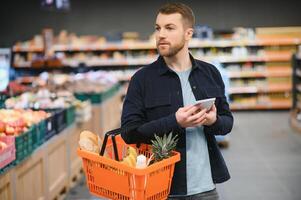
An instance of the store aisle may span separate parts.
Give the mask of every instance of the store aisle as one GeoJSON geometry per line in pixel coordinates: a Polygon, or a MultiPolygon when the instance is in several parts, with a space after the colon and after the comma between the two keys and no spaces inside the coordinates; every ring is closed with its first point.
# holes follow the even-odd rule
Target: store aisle
{"type": "Polygon", "coordinates": [[[301,192],[300,188],[301,182],[301,134],[294,132],[289,125],[289,113],[281,111],[272,111],[270,112],[243,112],[235,113],[235,126],[231,135],[230,149],[222,151],[227,163],[232,177],[231,180],[224,184],[218,186],[218,191],[220,192],[222,200],[249,200],[253,199],[262,200],[301,200],[301,192]]]}
{"type": "MultiPolygon", "coordinates": [[[[297,200],[301,199],[301,192],[300,188],[301,182],[301,134],[295,132],[290,128],[288,120],[290,114],[286,111],[271,111],[269,112],[238,112],[234,114],[235,118],[235,125],[231,134],[230,148],[222,151],[224,155],[232,177],[231,180],[217,187],[222,200],[247,200],[251,199],[264,200],[297,200]]],[[[68,193],[67,200],[92,199],[99,199],[89,195],[84,181],[82,181],[68,193]]]]}

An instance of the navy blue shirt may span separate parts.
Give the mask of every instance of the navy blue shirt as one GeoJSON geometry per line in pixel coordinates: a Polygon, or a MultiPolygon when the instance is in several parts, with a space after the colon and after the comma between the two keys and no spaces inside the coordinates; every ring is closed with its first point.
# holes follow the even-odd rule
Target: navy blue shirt
{"type": "MultiPolygon", "coordinates": [[[[161,136],[172,131],[175,134],[179,134],[179,139],[176,150],[181,153],[181,161],[176,164],[171,190],[171,194],[178,195],[187,195],[186,174],[186,145],[185,128],[180,127],[176,120],[175,114],[178,109],[183,106],[183,100],[180,80],[176,73],[169,68],[164,61],[163,57],[159,56],[157,60],[151,64],[144,67],[135,73],[130,82],[123,106],[121,121],[122,127],[126,127],[132,124],[136,124],[138,128],[122,133],[123,140],[128,143],[150,143],[150,140],[154,138],[154,134],[161,136]]],[[[189,77],[189,81],[194,95],[197,100],[215,97],[216,99],[215,103],[217,110],[217,119],[215,123],[210,126],[204,126],[204,131],[207,141],[209,155],[213,182],[218,183],[224,182],[230,178],[227,168],[216,142],[214,135],[225,135],[231,131],[233,124],[233,117],[230,111],[228,103],[225,96],[225,89],[223,81],[219,72],[213,65],[195,59],[190,55],[192,66],[192,70],[189,77]]]]}

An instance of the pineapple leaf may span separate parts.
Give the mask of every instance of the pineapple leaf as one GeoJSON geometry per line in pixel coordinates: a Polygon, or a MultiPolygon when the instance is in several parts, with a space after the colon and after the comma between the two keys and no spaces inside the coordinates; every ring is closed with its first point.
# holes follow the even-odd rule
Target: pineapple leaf
{"type": "Polygon", "coordinates": [[[160,136],[155,135],[155,140],[151,140],[152,144],[152,149],[154,156],[155,161],[159,161],[170,157],[171,155],[172,157],[172,151],[175,150],[178,140],[178,135],[172,136],[172,133],[169,133],[168,136],[165,134],[164,133],[163,137],[158,137],[160,136]]]}
{"type": "Polygon", "coordinates": [[[172,132],[170,132],[167,139],[167,143],[170,143],[172,138],[172,132]]]}
{"type": "Polygon", "coordinates": [[[163,139],[163,143],[164,145],[167,144],[167,139],[166,134],[164,134],[163,139]]]}

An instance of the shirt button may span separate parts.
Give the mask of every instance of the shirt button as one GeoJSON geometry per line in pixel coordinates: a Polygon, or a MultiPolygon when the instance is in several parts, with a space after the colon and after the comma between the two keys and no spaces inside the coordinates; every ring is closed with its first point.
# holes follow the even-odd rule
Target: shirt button
{"type": "Polygon", "coordinates": [[[193,86],[194,91],[196,88],[196,86],[193,86]]]}
{"type": "Polygon", "coordinates": [[[181,94],[179,93],[181,92],[177,91],[177,95],[181,94]]]}

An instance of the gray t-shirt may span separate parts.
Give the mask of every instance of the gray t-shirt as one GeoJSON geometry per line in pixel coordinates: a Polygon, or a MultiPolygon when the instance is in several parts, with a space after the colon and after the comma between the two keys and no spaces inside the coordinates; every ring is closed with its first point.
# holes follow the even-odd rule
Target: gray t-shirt
{"type": "MultiPolygon", "coordinates": [[[[191,195],[215,189],[215,186],[212,180],[211,170],[208,151],[207,142],[203,129],[203,125],[198,127],[190,127],[186,128],[186,154],[187,158],[186,161],[187,173],[186,171],[187,177],[187,195],[191,195]]],[[[195,103],[196,101],[195,97],[192,91],[191,86],[188,79],[191,71],[191,67],[188,71],[176,72],[180,80],[181,84],[183,99],[184,106],[191,105],[195,103]]]]}

